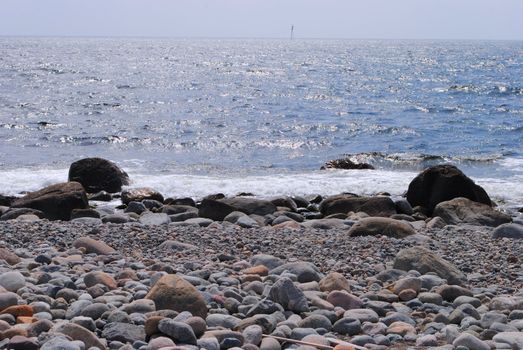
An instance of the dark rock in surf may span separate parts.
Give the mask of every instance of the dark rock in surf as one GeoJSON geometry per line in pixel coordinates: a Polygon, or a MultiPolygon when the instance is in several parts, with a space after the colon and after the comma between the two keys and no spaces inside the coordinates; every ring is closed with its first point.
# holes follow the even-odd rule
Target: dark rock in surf
{"type": "Polygon", "coordinates": [[[388,197],[362,197],[350,194],[344,194],[330,197],[323,200],[320,205],[320,210],[323,215],[326,216],[339,213],[345,214],[351,211],[354,212],[364,212],[371,216],[387,217],[396,214],[396,207],[394,202],[388,197]]]}
{"type": "Polygon", "coordinates": [[[357,170],[364,170],[369,169],[371,170],[376,169],[372,165],[365,163],[356,163],[347,158],[341,158],[343,159],[338,159],[329,161],[324,164],[319,170],[334,169],[357,170]]]}
{"type": "Polygon", "coordinates": [[[80,183],[76,182],[66,182],[52,185],[37,191],[29,193],[25,196],[16,200],[12,203],[12,207],[19,208],[32,208],[42,211],[47,219],[52,220],[61,220],[66,221],[70,219],[73,209],[84,209],[88,208],[88,202],[86,192],[80,183]]]}
{"type": "Polygon", "coordinates": [[[409,186],[406,197],[409,202],[413,207],[417,206],[421,206],[427,209],[430,216],[437,204],[446,201],[459,197],[467,198],[473,201],[485,204],[491,206],[491,201],[488,195],[484,189],[476,184],[455,166],[451,165],[438,165],[426,169],[413,179],[409,186]]]}
{"type": "Polygon", "coordinates": [[[120,169],[117,165],[110,161],[100,158],[85,158],[72,163],[69,170],[68,181],[75,181],[81,183],[88,193],[96,193],[101,191],[105,191],[111,193],[120,192],[123,185],[129,185],[129,178],[127,173],[120,169]]]}
{"type": "Polygon", "coordinates": [[[121,196],[122,203],[126,205],[132,201],[141,202],[142,200],[149,199],[156,200],[163,203],[164,199],[163,195],[157,191],[151,188],[145,187],[140,188],[134,188],[122,191],[121,196]]]}

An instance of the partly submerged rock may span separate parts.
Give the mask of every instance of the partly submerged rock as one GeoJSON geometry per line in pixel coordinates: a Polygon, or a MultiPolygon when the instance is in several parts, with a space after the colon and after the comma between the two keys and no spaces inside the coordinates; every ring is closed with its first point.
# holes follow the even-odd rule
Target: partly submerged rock
{"type": "Polygon", "coordinates": [[[484,189],[476,184],[461,171],[456,167],[452,165],[437,165],[426,169],[414,178],[410,184],[406,196],[408,201],[413,207],[418,206],[425,207],[430,215],[438,203],[450,200],[459,197],[464,197],[476,202],[482,203],[491,206],[491,201],[488,195],[484,189]]]}
{"type": "Polygon", "coordinates": [[[348,158],[340,158],[342,159],[338,159],[327,161],[319,170],[334,169],[357,170],[364,170],[368,169],[372,170],[376,168],[373,166],[367,163],[358,163],[354,162],[348,158]]]}
{"type": "Polygon", "coordinates": [[[96,193],[102,191],[112,193],[121,191],[123,185],[129,185],[129,178],[126,172],[122,170],[114,163],[105,159],[99,158],[84,158],[71,164],[68,176],[68,181],[75,181],[81,183],[88,193],[96,193]]]}

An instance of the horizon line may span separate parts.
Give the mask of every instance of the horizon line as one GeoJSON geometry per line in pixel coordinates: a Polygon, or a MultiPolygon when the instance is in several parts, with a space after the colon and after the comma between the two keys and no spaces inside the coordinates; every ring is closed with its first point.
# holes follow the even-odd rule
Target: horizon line
{"type": "MultiPolygon", "coordinates": [[[[61,35],[49,34],[42,35],[36,34],[0,34],[0,38],[84,38],[101,39],[105,38],[126,39],[171,39],[188,40],[192,39],[197,40],[286,40],[291,41],[290,37],[268,37],[256,36],[252,37],[230,36],[219,37],[217,36],[198,36],[144,35],[61,35]]],[[[510,39],[502,38],[492,39],[494,38],[389,38],[367,37],[294,37],[293,40],[352,40],[356,41],[363,40],[403,41],[512,41],[516,42],[523,41],[523,37],[518,39],[514,38],[510,39]]]]}

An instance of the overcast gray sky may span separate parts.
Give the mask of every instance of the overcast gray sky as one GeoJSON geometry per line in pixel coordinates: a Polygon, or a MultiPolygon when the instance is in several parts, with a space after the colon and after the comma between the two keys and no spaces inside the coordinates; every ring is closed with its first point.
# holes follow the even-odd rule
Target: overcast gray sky
{"type": "Polygon", "coordinates": [[[0,0],[0,35],[87,36],[158,36],[193,37],[288,37],[291,24],[295,24],[295,36],[305,38],[401,38],[424,39],[523,39],[523,0],[315,0],[86,0],[0,0]]]}

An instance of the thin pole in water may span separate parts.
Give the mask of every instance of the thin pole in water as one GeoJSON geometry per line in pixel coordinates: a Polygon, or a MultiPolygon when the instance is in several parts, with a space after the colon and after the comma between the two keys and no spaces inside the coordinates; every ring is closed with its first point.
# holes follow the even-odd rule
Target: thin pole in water
{"type": "Polygon", "coordinates": [[[291,31],[290,40],[293,40],[294,36],[294,25],[291,25],[291,31]]]}

